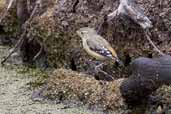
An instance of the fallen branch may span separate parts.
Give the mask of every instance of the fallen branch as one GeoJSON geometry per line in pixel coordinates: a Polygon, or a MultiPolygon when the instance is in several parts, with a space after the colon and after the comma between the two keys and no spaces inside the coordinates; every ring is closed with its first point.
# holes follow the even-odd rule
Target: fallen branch
{"type": "Polygon", "coordinates": [[[144,13],[143,11],[138,5],[135,0],[120,0],[120,2],[119,6],[116,10],[109,14],[108,15],[108,21],[112,20],[114,18],[119,15],[119,16],[122,15],[120,16],[124,15],[130,18],[136,23],[140,25],[143,29],[147,29],[152,27],[152,23],[144,13]]]}
{"type": "Polygon", "coordinates": [[[3,66],[7,59],[8,60],[14,52],[16,52],[23,43],[25,39],[25,36],[27,32],[27,28],[28,28],[30,23],[33,18],[33,17],[35,14],[38,8],[41,1],[42,0],[38,0],[36,3],[36,4],[29,18],[23,25],[23,30],[24,30],[19,39],[16,45],[15,45],[13,50],[9,53],[7,57],[4,58],[1,62],[1,63],[3,66]]]}
{"type": "Polygon", "coordinates": [[[144,13],[143,11],[138,5],[135,0],[120,0],[120,2],[119,6],[116,10],[109,14],[108,15],[108,20],[107,20],[108,22],[115,18],[117,16],[126,16],[133,20],[136,23],[142,27],[145,32],[145,34],[147,38],[147,39],[149,42],[159,54],[163,56],[164,55],[166,55],[158,49],[150,38],[151,34],[149,30],[149,28],[151,28],[153,26],[152,23],[144,13]]]}

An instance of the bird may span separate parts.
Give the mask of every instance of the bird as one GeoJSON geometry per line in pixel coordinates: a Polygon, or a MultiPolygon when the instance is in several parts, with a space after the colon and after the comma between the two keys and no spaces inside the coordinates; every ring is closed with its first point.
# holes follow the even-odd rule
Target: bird
{"type": "Polygon", "coordinates": [[[123,64],[119,58],[118,57],[116,52],[112,47],[109,42],[102,37],[103,36],[98,35],[95,29],[94,28],[84,27],[76,31],[79,36],[81,37],[84,50],[91,56],[97,59],[97,60],[104,61],[109,61],[107,60],[119,63],[120,65],[123,64]]]}
{"type": "Polygon", "coordinates": [[[94,28],[84,27],[76,31],[79,36],[81,37],[82,41],[83,48],[87,53],[89,55],[95,58],[96,60],[101,61],[103,62],[101,63],[96,66],[95,67],[95,71],[100,72],[104,74],[109,77],[113,80],[113,77],[106,72],[100,69],[104,64],[105,61],[110,61],[114,63],[118,63],[119,66],[124,66],[123,62],[119,59],[116,52],[112,47],[109,42],[102,37],[103,36],[98,35],[96,30],[94,28]]]}
{"type": "Polygon", "coordinates": [[[118,63],[120,67],[121,66],[124,66],[123,62],[119,59],[116,52],[112,47],[109,42],[102,37],[103,36],[98,35],[97,31],[94,28],[84,27],[76,31],[79,36],[81,37],[82,41],[83,48],[87,53],[89,55],[95,58],[96,60],[103,61],[102,63],[96,66],[95,67],[95,71],[101,72],[112,79],[113,81],[113,76],[110,75],[106,72],[100,69],[103,65],[105,60],[106,61],[111,61],[115,63],[118,63]]]}

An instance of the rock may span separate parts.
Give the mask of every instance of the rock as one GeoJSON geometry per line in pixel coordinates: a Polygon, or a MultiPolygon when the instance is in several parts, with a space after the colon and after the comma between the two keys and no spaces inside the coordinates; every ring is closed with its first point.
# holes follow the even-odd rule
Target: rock
{"type": "MultiPolygon", "coordinates": [[[[23,59],[22,55],[20,51],[17,51],[16,53],[15,51],[7,61],[8,64],[21,65],[23,64],[23,59]]],[[[10,49],[9,54],[12,50],[14,49],[10,49]]]]}
{"type": "Polygon", "coordinates": [[[171,72],[170,67],[171,69],[171,56],[166,55],[158,58],[153,59],[141,57],[136,59],[131,63],[130,67],[132,71],[132,75],[126,80],[122,83],[120,88],[123,96],[126,100],[129,104],[130,103],[140,102],[145,99],[153,92],[159,87],[165,84],[170,84],[171,82],[171,72]]]}

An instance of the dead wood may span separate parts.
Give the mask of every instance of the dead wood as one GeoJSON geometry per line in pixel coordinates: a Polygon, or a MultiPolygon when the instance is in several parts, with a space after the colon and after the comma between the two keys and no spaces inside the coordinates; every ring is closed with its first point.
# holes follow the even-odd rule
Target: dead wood
{"type": "Polygon", "coordinates": [[[166,55],[158,49],[153,42],[150,37],[151,35],[150,31],[148,30],[153,27],[152,23],[149,19],[145,14],[141,8],[142,7],[139,7],[135,0],[120,0],[120,3],[118,8],[114,11],[108,15],[108,20],[107,20],[108,22],[115,18],[116,16],[120,16],[124,17],[122,16],[126,17],[125,16],[132,20],[136,23],[141,26],[144,31],[145,29],[145,34],[147,38],[147,39],[149,42],[158,53],[163,56],[164,55],[166,55]]]}

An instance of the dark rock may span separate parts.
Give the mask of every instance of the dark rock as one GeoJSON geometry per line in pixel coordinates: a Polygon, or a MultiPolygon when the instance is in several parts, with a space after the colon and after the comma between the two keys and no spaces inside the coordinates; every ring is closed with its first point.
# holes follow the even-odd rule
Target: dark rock
{"type": "Polygon", "coordinates": [[[120,88],[122,95],[127,99],[125,100],[129,103],[135,103],[143,101],[146,98],[159,87],[164,84],[170,84],[171,82],[171,56],[166,55],[158,58],[153,59],[141,57],[133,61],[130,66],[132,73],[132,74],[128,79],[123,82],[120,88]]]}

